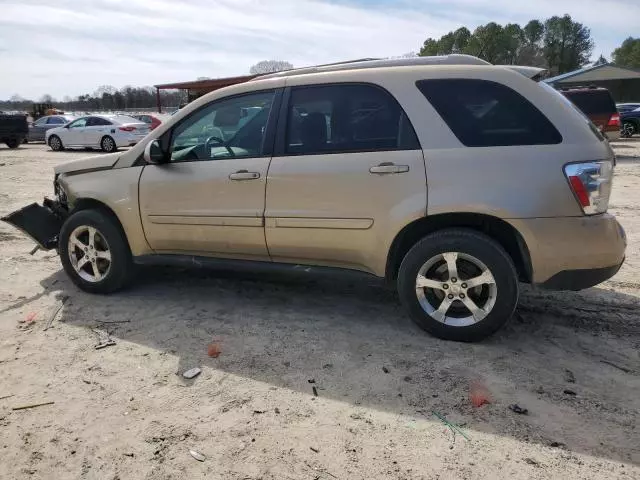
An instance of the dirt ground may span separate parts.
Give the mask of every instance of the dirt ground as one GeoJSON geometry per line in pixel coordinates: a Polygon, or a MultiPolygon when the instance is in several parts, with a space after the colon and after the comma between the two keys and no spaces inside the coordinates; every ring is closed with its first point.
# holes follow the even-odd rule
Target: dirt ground
{"type": "MultiPolygon", "coordinates": [[[[358,277],[318,278],[301,274],[272,276],[148,267],[140,272],[135,287],[112,296],[94,296],[77,291],[63,273],[55,252],[29,253],[34,243],[6,224],[0,224],[0,479],[350,479],[640,478],[640,144],[637,138],[614,143],[619,158],[611,206],[628,233],[627,261],[617,276],[596,288],[577,293],[549,293],[524,289],[517,314],[507,327],[486,342],[470,345],[440,341],[418,330],[403,313],[394,294],[375,281],[358,277]],[[487,390],[491,403],[475,408],[468,399],[471,387],[487,390]],[[95,350],[99,332],[109,333],[117,345],[95,350]],[[460,425],[465,435],[452,433],[432,412],[460,425]],[[222,350],[218,359],[207,356],[207,346],[214,339],[222,350]],[[188,381],[178,374],[197,366],[203,373],[188,381]],[[64,297],[69,297],[48,330],[45,325],[64,297]],[[528,409],[528,415],[516,414],[508,408],[512,403],[528,409]],[[25,410],[11,408],[43,402],[56,403],[25,410]],[[207,457],[202,463],[190,455],[192,449],[207,457]]],[[[0,215],[52,194],[53,165],[88,155],[85,151],[53,153],[41,145],[26,145],[15,151],[0,147],[0,215]]]]}

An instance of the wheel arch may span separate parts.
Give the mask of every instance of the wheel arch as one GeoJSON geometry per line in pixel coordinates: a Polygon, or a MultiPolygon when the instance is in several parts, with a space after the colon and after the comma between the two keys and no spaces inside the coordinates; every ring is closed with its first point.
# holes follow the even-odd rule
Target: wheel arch
{"type": "Polygon", "coordinates": [[[532,268],[530,252],[522,235],[511,225],[504,220],[490,215],[474,213],[444,213],[421,218],[408,224],[397,234],[392,243],[388,253],[385,275],[386,279],[391,282],[395,281],[402,260],[408,251],[421,239],[428,234],[441,230],[451,228],[468,228],[483,233],[499,243],[505,250],[514,262],[520,281],[527,283],[532,282],[532,268]]]}
{"type": "Polygon", "coordinates": [[[77,212],[85,210],[97,210],[113,220],[115,224],[123,236],[130,251],[131,251],[130,242],[122,223],[116,213],[106,204],[93,198],[88,198],[79,198],[74,201],[73,207],[69,214],[70,215],[77,212]]]}

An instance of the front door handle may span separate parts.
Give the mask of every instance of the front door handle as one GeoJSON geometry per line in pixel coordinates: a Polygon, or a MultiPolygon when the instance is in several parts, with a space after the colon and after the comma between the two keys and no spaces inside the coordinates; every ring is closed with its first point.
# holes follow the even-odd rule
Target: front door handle
{"type": "Polygon", "coordinates": [[[247,170],[240,170],[236,172],[229,175],[229,179],[237,181],[250,180],[254,180],[260,178],[260,174],[257,172],[250,172],[247,170]]]}
{"type": "Polygon", "coordinates": [[[409,165],[396,165],[392,162],[383,162],[376,166],[370,168],[370,173],[377,174],[395,174],[404,173],[409,171],[409,165]]]}

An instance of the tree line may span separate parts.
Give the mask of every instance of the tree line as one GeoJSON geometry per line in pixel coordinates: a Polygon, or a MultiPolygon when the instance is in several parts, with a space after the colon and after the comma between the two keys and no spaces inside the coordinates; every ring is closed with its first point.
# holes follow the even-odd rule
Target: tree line
{"type": "Polygon", "coordinates": [[[454,53],[467,54],[479,57],[493,64],[516,64],[543,67],[548,69],[552,75],[568,72],[579,68],[588,63],[594,48],[594,43],[589,28],[578,22],[573,21],[570,15],[554,16],[543,21],[533,19],[523,27],[518,24],[510,23],[503,26],[493,22],[478,27],[472,32],[464,26],[437,39],[427,38],[418,54],[422,56],[445,55],[454,53]]]}
{"type": "MultiPolygon", "coordinates": [[[[156,108],[156,90],[152,87],[138,87],[126,86],[118,90],[114,87],[109,85],[103,85],[92,94],[84,94],[73,98],[66,96],[60,101],[47,93],[38,99],[37,103],[51,104],[56,108],[67,111],[127,110],[156,108]]],[[[35,101],[22,98],[18,95],[14,95],[8,101],[0,101],[0,110],[7,110],[30,111],[35,101]]],[[[165,108],[177,107],[186,100],[184,92],[173,90],[160,90],[161,106],[165,108]]]]}

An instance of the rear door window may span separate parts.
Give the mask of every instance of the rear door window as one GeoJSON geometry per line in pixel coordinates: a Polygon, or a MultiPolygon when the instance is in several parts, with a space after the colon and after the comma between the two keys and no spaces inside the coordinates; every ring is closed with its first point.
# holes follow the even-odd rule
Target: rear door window
{"type": "MultiPolygon", "coordinates": [[[[416,135],[406,115],[394,97],[384,90],[373,85],[357,84],[340,84],[292,88],[288,111],[285,153],[292,155],[326,154],[344,152],[401,150],[420,149],[416,135]]],[[[254,114],[247,111],[247,116],[254,114]]]]}
{"type": "Polygon", "coordinates": [[[562,136],[546,116],[524,97],[505,85],[495,82],[477,79],[436,79],[417,81],[416,86],[433,106],[463,145],[470,147],[485,147],[557,144],[562,142],[562,136]]]}
{"type": "Polygon", "coordinates": [[[66,123],[64,119],[60,117],[49,117],[47,121],[47,124],[50,125],[62,124],[66,123]]]}
{"type": "Polygon", "coordinates": [[[602,114],[609,114],[616,113],[617,111],[615,104],[609,92],[604,90],[585,90],[583,91],[569,91],[561,92],[569,99],[581,110],[587,115],[602,114]]]}
{"type": "Polygon", "coordinates": [[[105,119],[98,117],[90,117],[87,123],[87,126],[102,126],[111,125],[113,124],[109,121],[105,119]]]}

